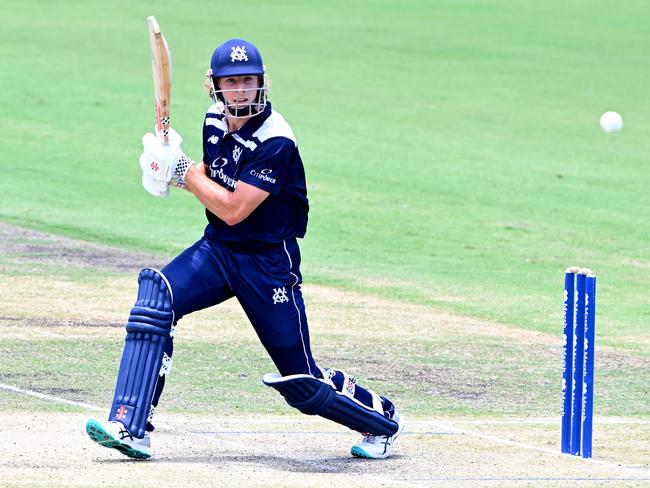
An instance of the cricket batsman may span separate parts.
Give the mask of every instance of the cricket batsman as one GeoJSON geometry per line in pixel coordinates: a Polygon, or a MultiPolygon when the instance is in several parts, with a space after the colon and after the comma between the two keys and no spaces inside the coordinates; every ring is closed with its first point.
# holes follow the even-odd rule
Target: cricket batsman
{"type": "Polygon", "coordinates": [[[144,149],[140,159],[145,189],[156,196],[166,196],[170,184],[187,189],[204,205],[207,223],[203,236],[160,270],[147,268],[139,272],[137,297],[127,322],[125,345],[117,377],[114,397],[107,420],[88,419],[85,430],[92,440],[132,458],[147,459],[152,456],[150,439],[153,431],[153,415],[172,365],[173,338],[176,325],[183,316],[236,297],[278,371],[263,376],[263,383],[279,392],[290,406],[306,414],[324,417],[363,434],[362,440],[350,448],[353,456],[380,460],[391,455],[395,439],[404,431],[404,421],[391,400],[359,385],[353,377],[340,370],[318,366],[312,355],[308,323],[301,289],[300,252],[297,239],[305,236],[309,210],[304,168],[292,129],[267,99],[267,79],[261,55],[252,43],[234,38],[218,46],[212,56],[205,85],[213,102],[203,119],[203,161],[196,165],[181,149],[181,137],[171,129],[167,145],[152,133],[143,136],[144,149]]]}

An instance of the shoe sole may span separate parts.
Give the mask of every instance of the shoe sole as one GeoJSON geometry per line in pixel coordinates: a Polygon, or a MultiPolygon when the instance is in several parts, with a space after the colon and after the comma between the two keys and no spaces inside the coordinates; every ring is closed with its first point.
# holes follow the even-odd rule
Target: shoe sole
{"type": "Polygon", "coordinates": [[[95,442],[104,447],[116,449],[121,453],[130,458],[137,459],[147,459],[151,458],[151,454],[135,449],[115,438],[110,434],[106,432],[98,422],[92,419],[86,423],[86,431],[89,437],[95,442]]]}
{"type": "Polygon", "coordinates": [[[353,456],[358,458],[371,459],[384,459],[389,456],[386,456],[380,457],[371,455],[361,448],[357,446],[353,446],[351,450],[352,457],[353,456]]]}

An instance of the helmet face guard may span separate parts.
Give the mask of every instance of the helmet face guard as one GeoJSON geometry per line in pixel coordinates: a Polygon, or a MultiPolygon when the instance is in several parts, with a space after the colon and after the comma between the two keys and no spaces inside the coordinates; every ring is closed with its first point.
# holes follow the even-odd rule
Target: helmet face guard
{"type": "Polygon", "coordinates": [[[245,118],[259,114],[264,111],[267,104],[267,92],[266,77],[258,77],[258,87],[250,89],[218,89],[218,78],[213,76],[209,76],[210,90],[210,95],[215,103],[221,103],[226,111],[228,116],[232,118],[245,118]],[[256,91],[253,100],[245,105],[233,104],[228,104],[224,95],[226,93],[246,93],[256,91]]]}
{"type": "Polygon", "coordinates": [[[228,116],[234,118],[246,118],[262,113],[267,104],[267,81],[261,55],[254,45],[242,39],[231,39],[217,47],[212,55],[208,77],[210,95],[215,103],[221,102],[228,116]],[[257,76],[259,81],[256,89],[257,93],[253,100],[245,105],[233,104],[227,104],[223,93],[232,92],[248,92],[250,89],[240,90],[221,90],[218,86],[218,78],[244,76],[246,75],[257,76]]]}

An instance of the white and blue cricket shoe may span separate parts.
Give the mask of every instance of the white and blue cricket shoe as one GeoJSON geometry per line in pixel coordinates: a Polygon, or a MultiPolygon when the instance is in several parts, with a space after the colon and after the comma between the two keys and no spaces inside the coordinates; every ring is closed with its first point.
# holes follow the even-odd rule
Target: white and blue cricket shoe
{"type": "Polygon", "coordinates": [[[392,454],[392,445],[399,435],[404,431],[405,423],[404,419],[396,412],[392,418],[398,422],[398,430],[393,436],[381,435],[365,435],[360,443],[354,445],[351,449],[351,454],[356,457],[371,459],[384,459],[388,457],[392,454]]]}
{"type": "Polygon", "coordinates": [[[145,432],[144,438],[134,438],[121,422],[113,421],[102,421],[91,418],[86,422],[86,432],[93,441],[105,447],[115,449],[121,453],[131,458],[138,459],[147,459],[151,458],[152,454],[150,439],[150,432],[145,432]]]}

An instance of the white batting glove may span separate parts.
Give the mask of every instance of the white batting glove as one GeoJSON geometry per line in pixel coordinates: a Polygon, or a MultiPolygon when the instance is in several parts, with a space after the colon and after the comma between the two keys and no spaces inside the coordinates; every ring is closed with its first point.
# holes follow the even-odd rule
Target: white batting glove
{"type": "MultiPolygon", "coordinates": [[[[143,185],[150,193],[155,194],[151,190],[152,185],[146,186],[144,181],[162,182],[168,186],[171,183],[177,186],[185,186],[184,178],[190,166],[194,164],[183,152],[180,147],[182,139],[178,133],[170,128],[169,140],[169,144],[164,144],[152,133],[145,134],[142,140],[144,150],[140,157],[140,165],[143,172],[143,185]]],[[[163,192],[159,188],[158,193],[163,192]]],[[[158,186],[162,189],[162,184],[158,186]]]]}
{"type": "Polygon", "coordinates": [[[157,181],[152,178],[147,172],[143,172],[142,177],[142,184],[146,191],[153,195],[157,197],[164,198],[169,195],[169,184],[161,181],[157,181]]]}
{"type": "MultiPolygon", "coordinates": [[[[171,127],[169,127],[168,138],[168,145],[180,148],[183,141],[183,139],[181,135],[171,127]]],[[[157,137],[161,139],[157,126],[154,126],[154,132],[157,137]]]]}

